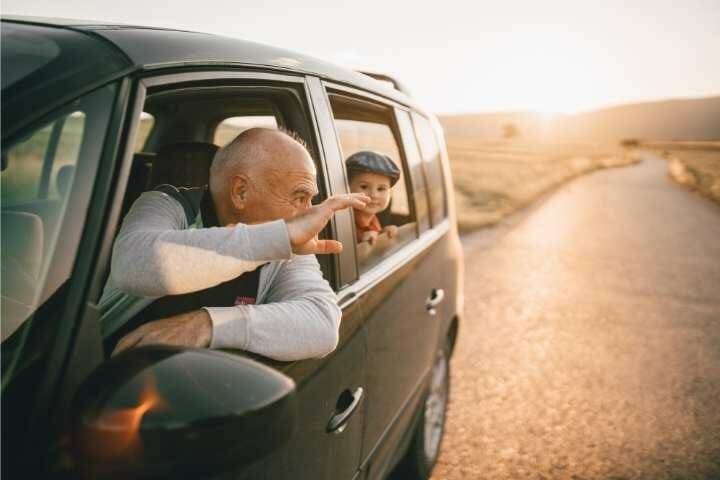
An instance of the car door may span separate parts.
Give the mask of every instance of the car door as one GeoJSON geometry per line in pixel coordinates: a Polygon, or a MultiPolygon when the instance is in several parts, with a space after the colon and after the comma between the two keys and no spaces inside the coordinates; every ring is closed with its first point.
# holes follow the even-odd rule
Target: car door
{"type": "Polygon", "coordinates": [[[371,478],[380,478],[387,474],[398,454],[402,438],[410,426],[422,394],[427,373],[434,357],[438,326],[428,314],[425,305],[432,275],[420,270],[428,254],[418,239],[418,222],[412,177],[393,105],[377,97],[344,87],[328,84],[325,89],[332,109],[336,134],[335,139],[328,139],[328,144],[335,140],[342,160],[360,150],[373,150],[390,157],[402,171],[401,178],[393,188],[392,199],[387,211],[379,214],[383,225],[394,224],[398,231],[392,238],[383,232],[372,246],[363,242],[356,244],[357,278],[351,289],[361,303],[367,335],[367,366],[366,373],[367,399],[363,437],[363,474],[371,478]]]}
{"type": "MultiPolygon", "coordinates": [[[[332,193],[326,170],[326,159],[319,136],[314,107],[302,75],[275,74],[236,70],[225,72],[173,74],[142,79],[138,96],[138,108],[133,114],[138,124],[150,116],[140,112],[151,111],[154,124],[143,142],[132,140],[127,145],[137,145],[134,155],[131,149],[125,161],[140,167],[168,142],[198,141],[210,143],[226,137],[231,126],[253,126],[253,117],[264,127],[282,127],[297,133],[307,144],[316,163],[321,197],[332,193]],[[176,111],[185,112],[184,118],[198,119],[196,125],[183,121],[182,128],[175,128],[176,111]],[[179,84],[183,87],[174,91],[174,84],[179,84]],[[212,87],[207,86],[207,80],[212,80],[212,87]],[[164,116],[166,111],[172,111],[171,115],[164,116]],[[234,119],[227,123],[223,118],[234,119]]],[[[335,351],[323,358],[289,362],[278,362],[254,355],[254,359],[284,374],[295,382],[298,413],[294,431],[288,441],[263,458],[225,473],[221,478],[276,479],[306,478],[321,479],[353,478],[359,465],[362,436],[365,362],[365,339],[361,324],[362,317],[357,302],[345,302],[338,346],[335,351]]],[[[335,289],[339,288],[335,259],[327,257],[320,260],[323,271],[335,289]]],[[[146,304],[140,303],[122,307],[126,313],[116,310],[113,315],[140,316],[146,304]]],[[[137,178],[130,177],[127,190],[136,194],[143,190],[132,183],[144,178],[138,174],[137,178]]],[[[332,223],[324,234],[334,237],[336,228],[332,223]]],[[[127,198],[119,198],[120,204],[127,204],[127,198]]],[[[237,431],[237,438],[242,438],[245,432],[237,431]]],[[[228,351],[239,356],[247,353],[228,351]]]]}

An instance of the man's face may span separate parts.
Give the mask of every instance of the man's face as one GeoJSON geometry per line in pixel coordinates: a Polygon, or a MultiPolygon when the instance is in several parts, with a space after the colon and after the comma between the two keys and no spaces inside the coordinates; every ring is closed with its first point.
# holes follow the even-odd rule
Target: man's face
{"type": "Polygon", "coordinates": [[[354,193],[364,193],[369,196],[371,200],[362,211],[369,214],[376,214],[381,212],[388,207],[391,197],[391,183],[388,177],[374,173],[368,172],[358,172],[353,174],[350,180],[350,191],[354,193]]]}
{"type": "Polygon", "coordinates": [[[311,206],[311,200],[318,192],[316,181],[316,169],[310,157],[304,149],[291,149],[254,170],[250,176],[250,183],[244,209],[242,213],[243,223],[249,224],[262,223],[280,219],[287,219],[298,214],[311,206]]]}

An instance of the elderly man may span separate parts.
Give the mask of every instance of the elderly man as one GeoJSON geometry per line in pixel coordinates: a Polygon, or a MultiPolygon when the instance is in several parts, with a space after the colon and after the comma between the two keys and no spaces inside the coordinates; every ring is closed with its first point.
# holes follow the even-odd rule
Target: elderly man
{"type": "Polygon", "coordinates": [[[336,348],[341,314],[334,293],[322,275],[315,254],[339,253],[343,246],[334,240],[318,240],[317,236],[337,209],[362,207],[370,200],[360,193],[333,197],[316,206],[310,204],[317,191],[315,166],[305,147],[289,135],[276,130],[255,128],[245,131],[217,153],[212,164],[208,189],[181,191],[173,188],[143,193],[126,216],[114,246],[108,290],[119,289],[127,294],[143,297],[161,297],[148,310],[143,320],[166,317],[143,324],[120,339],[115,351],[147,344],[169,344],[182,346],[245,349],[280,361],[324,356],[336,348]],[[188,222],[188,206],[199,211],[193,223],[188,222]]]}

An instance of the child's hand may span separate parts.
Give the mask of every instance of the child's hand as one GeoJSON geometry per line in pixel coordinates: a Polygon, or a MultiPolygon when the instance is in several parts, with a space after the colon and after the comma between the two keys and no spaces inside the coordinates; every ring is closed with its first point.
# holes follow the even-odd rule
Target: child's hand
{"type": "Polygon", "coordinates": [[[388,237],[388,238],[392,239],[396,236],[398,231],[398,227],[394,225],[388,225],[383,228],[382,233],[386,233],[388,237]]]}
{"type": "Polygon", "coordinates": [[[362,235],[361,241],[367,241],[372,247],[377,240],[379,235],[378,232],[374,231],[364,231],[362,235]]]}

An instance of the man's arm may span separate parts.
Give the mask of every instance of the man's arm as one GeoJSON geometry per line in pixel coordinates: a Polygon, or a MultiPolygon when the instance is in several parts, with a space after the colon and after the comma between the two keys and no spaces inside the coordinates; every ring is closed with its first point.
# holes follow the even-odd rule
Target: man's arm
{"type": "Polygon", "coordinates": [[[316,258],[310,255],[296,257],[280,266],[280,270],[274,279],[264,303],[259,305],[242,305],[231,307],[208,307],[145,324],[121,339],[116,348],[115,353],[128,348],[151,344],[169,344],[182,346],[244,349],[279,361],[292,361],[325,356],[337,347],[341,313],[334,293],[322,275],[316,258]]]}
{"type": "Polygon", "coordinates": [[[143,193],[133,205],[123,223],[113,248],[111,268],[111,282],[125,293],[141,297],[155,297],[187,293],[211,287],[234,278],[268,261],[291,258],[291,247],[285,222],[281,220],[258,225],[246,225],[240,224],[230,227],[187,229],[187,222],[183,207],[175,200],[163,192],[152,191],[143,193]]]}
{"type": "Polygon", "coordinates": [[[268,261],[287,259],[293,254],[338,253],[343,249],[339,241],[331,240],[320,240],[316,237],[337,210],[351,207],[361,209],[370,199],[362,194],[349,194],[332,197],[292,218],[254,225],[237,224],[233,226],[196,229],[187,229],[187,222],[182,206],[174,199],[162,192],[152,191],[143,193],[133,205],[124,221],[113,248],[110,280],[112,285],[129,294],[141,297],[155,297],[187,293],[211,287],[234,278],[268,261]]]}
{"type": "Polygon", "coordinates": [[[210,347],[215,348],[237,348],[253,352],[276,360],[289,361],[322,357],[333,351],[337,345],[341,313],[336,296],[323,276],[315,255],[302,255],[284,263],[273,282],[267,296],[261,305],[241,305],[233,307],[207,307],[213,326],[210,347]]]}

